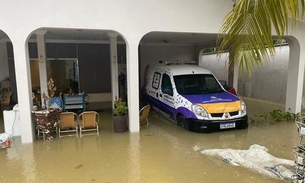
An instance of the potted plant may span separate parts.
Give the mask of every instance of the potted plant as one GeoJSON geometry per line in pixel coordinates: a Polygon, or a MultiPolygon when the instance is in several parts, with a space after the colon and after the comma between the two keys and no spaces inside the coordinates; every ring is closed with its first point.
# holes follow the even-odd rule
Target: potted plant
{"type": "Polygon", "coordinates": [[[116,100],[115,100],[114,104],[113,115],[113,123],[114,131],[117,132],[123,132],[127,130],[127,120],[128,108],[125,102],[120,98],[116,100]]]}
{"type": "Polygon", "coordinates": [[[125,102],[120,98],[118,99],[114,102],[114,106],[113,115],[116,116],[124,116],[128,114],[128,106],[127,108],[126,102],[125,102]]]}

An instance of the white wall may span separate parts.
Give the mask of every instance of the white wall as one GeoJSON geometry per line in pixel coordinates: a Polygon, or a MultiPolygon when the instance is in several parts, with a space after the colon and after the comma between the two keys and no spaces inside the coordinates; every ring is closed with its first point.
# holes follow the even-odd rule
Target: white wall
{"type": "Polygon", "coordinates": [[[31,85],[28,53],[28,49],[26,45],[28,37],[35,30],[41,28],[63,28],[86,29],[93,29],[114,30],[121,34],[125,40],[126,44],[127,58],[127,81],[129,113],[129,119],[130,123],[129,130],[133,132],[139,131],[138,119],[139,103],[139,91],[135,86],[139,86],[138,47],[141,38],[147,33],[153,31],[187,32],[208,33],[217,33],[224,17],[228,11],[232,8],[232,0],[165,0],[146,1],[132,0],[76,0],[72,1],[52,0],[32,0],[30,1],[1,1],[2,10],[0,12],[0,29],[10,37],[14,48],[14,56],[19,105],[23,110],[19,113],[24,122],[21,124],[22,142],[32,142],[33,138],[31,118],[31,85]]]}
{"type": "Polygon", "coordinates": [[[265,64],[261,67],[257,68],[253,70],[251,78],[247,77],[239,79],[239,90],[243,95],[247,96],[247,90],[246,85],[241,83],[246,83],[251,85],[250,97],[257,98],[278,103],[284,104],[286,97],[286,90],[288,73],[289,55],[289,46],[276,47],[276,54],[274,58],[270,62],[265,64]]]}
{"type": "Polygon", "coordinates": [[[228,84],[228,53],[224,53],[219,57],[215,54],[210,54],[204,55],[202,56],[202,60],[198,63],[199,65],[204,67],[207,68],[212,71],[217,78],[217,79],[221,80],[225,80],[228,84]]]}
{"type": "Polygon", "coordinates": [[[195,51],[193,46],[159,46],[161,45],[156,46],[150,45],[142,45],[144,46],[140,46],[140,72],[141,70],[140,76],[141,80],[140,84],[141,88],[143,86],[143,82],[144,74],[146,66],[151,65],[158,64],[160,60],[164,62],[169,61],[169,62],[178,60],[181,61],[191,61],[195,60],[195,51]]]}
{"type": "Polygon", "coordinates": [[[85,29],[93,29],[114,30],[121,34],[125,40],[127,53],[127,74],[129,110],[129,120],[132,124],[129,129],[133,132],[139,131],[138,121],[139,101],[138,97],[139,95],[138,90],[135,86],[139,86],[138,80],[139,76],[138,57],[138,46],[141,39],[146,33],[153,31],[183,32],[202,33],[218,33],[220,27],[227,12],[231,9],[233,4],[232,0],[157,0],[153,1],[125,0],[76,0],[72,1],[52,0],[32,0],[30,1],[1,1],[1,7],[6,7],[1,9],[0,14],[0,29],[10,37],[14,48],[14,54],[18,92],[18,99],[21,109],[20,116],[23,120],[21,125],[22,141],[25,142],[32,142],[31,105],[31,85],[27,42],[28,36],[37,29],[42,28],[62,28],[85,29]]]}
{"type": "MultiPolygon", "coordinates": [[[[270,62],[264,64],[262,67],[254,68],[250,78],[245,71],[245,75],[239,74],[238,87],[238,94],[242,96],[246,96],[264,100],[283,104],[285,103],[286,95],[286,90],[288,73],[289,55],[289,46],[284,46],[280,47],[276,47],[276,54],[273,59],[270,60],[270,62]]],[[[204,55],[202,57],[202,61],[201,65],[206,67],[214,73],[218,79],[228,80],[227,64],[228,58],[228,53],[224,53],[218,58],[216,54],[204,55]]]]}
{"type": "Polygon", "coordinates": [[[68,1],[54,0],[47,0],[43,1],[33,0],[31,2],[23,1],[1,1],[1,7],[7,7],[0,12],[1,21],[0,22],[0,28],[10,37],[21,37],[24,35],[29,35],[33,30],[43,27],[48,27],[85,28],[100,29],[115,30],[123,34],[134,35],[142,34],[142,36],[151,31],[170,31],[193,32],[208,32],[213,33],[218,32],[220,26],[225,15],[232,7],[232,0],[191,0],[187,1],[183,0],[157,0],[153,1],[123,0],[118,0],[114,1],[108,0],[92,0],[89,2],[85,0],[76,0],[72,2],[68,1]]]}

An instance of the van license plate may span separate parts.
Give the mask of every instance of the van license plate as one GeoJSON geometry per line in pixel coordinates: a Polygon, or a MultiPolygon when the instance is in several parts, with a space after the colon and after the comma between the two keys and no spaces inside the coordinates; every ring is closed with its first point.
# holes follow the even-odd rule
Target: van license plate
{"type": "Polygon", "coordinates": [[[220,129],[226,129],[231,128],[235,128],[235,122],[223,122],[221,123],[220,124],[220,129]]]}

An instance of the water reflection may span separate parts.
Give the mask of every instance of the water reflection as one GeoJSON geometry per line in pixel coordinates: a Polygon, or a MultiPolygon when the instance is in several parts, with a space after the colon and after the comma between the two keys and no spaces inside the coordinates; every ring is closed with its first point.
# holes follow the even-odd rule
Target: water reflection
{"type": "Polygon", "coordinates": [[[128,182],[140,182],[141,180],[141,166],[140,162],[141,154],[139,142],[140,142],[140,138],[139,133],[134,133],[129,135],[129,146],[128,150],[129,154],[128,161],[128,167],[129,173],[128,182]]]}
{"type": "Polygon", "coordinates": [[[33,149],[33,144],[29,144],[23,145],[21,148],[21,139],[20,137],[16,137],[12,139],[11,147],[9,148],[0,150],[0,155],[2,164],[0,169],[1,175],[1,182],[37,182],[36,169],[36,162],[33,149]]]}
{"type": "Polygon", "coordinates": [[[33,146],[33,144],[26,144],[28,145],[24,145],[21,159],[22,163],[22,167],[21,171],[24,178],[23,182],[36,182],[37,179],[36,174],[36,163],[34,155],[33,146]]]}

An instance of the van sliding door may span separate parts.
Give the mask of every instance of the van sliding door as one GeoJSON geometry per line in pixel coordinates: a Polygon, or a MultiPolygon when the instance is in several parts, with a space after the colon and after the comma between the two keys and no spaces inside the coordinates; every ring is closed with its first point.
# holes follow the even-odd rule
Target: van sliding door
{"type": "Polygon", "coordinates": [[[175,110],[174,105],[173,88],[173,83],[172,83],[169,75],[167,74],[163,74],[162,77],[161,86],[161,90],[159,94],[159,100],[163,102],[163,104],[162,109],[165,114],[170,118],[174,120],[174,112],[175,110]]]}

